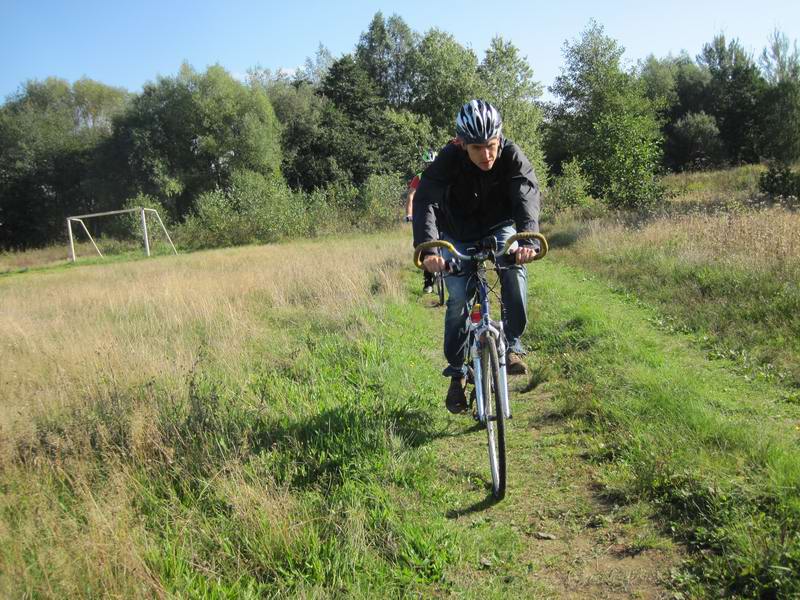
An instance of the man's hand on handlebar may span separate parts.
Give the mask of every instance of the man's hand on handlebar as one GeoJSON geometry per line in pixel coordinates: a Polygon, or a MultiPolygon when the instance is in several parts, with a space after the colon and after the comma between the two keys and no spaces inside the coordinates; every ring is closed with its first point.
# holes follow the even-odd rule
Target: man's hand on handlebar
{"type": "Polygon", "coordinates": [[[537,252],[535,248],[528,246],[519,246],[514,254],[516,265],[524,264],[532,262],[536,258],[537,252]]]}
{"type": "Polygon", "coordinates": [[[445,259],[438,255],[429,255],[424,258],[422,262],[425,270],[431,273],[436,273],[446,271],[447,266],[445,259]]]}

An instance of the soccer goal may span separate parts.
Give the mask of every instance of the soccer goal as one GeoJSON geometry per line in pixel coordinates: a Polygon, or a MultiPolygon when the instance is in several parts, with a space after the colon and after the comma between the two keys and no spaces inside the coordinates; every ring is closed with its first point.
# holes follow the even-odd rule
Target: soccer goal
{"type": "Polygon", "coordinates": [[[76,257],[74,244],[73,223],[79,224],[83,229],[100,257],[104,257],[90,233],[83,220],[89,218],[114,215],[128,213],[140,213],[140,218],[145,252],[148,257],[151,255],[147,220],[146,216],[148,212],[154,214],[166,237],[174,253],[177,255],[177,251],[158,212],[154,209],[142,207],[81,215],[68,217],[66,220],[69,238],[69,260],[75,263],[76,257]]]}

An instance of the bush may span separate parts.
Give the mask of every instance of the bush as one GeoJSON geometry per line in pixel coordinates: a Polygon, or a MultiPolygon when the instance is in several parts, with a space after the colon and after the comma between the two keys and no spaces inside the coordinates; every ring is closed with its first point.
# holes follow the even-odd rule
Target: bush
{"type": "Polygon", "coordinates": [[[219,189],[201,194],[196,200],[194,213],[176,230],[177,243],[184,248],[191,249],[274,242],[287,237],[312,236],[350,231],[355,228],[365,231],[373,231],[397,223],[400,215],[400,201],[406,186],[398,174],[372,175],[360,189],[344,181],[308,192],[292,191],[281,178],[269,178],[251,171],[238,171],[233,174],[231,186],[225,190],[219,189]]]}
{"type": "Polygon", "coordinates": [[[787,165],[779,164],[774,164],[769,166],[768,170],[760,175],[759,182],[759,190],[774,197],[800,197],[800,173],[793,172],[787,165]]]}
{"type": "Polygon", "coordinates": [[[399,221],[401,213],[400,204],[406,188],[404,183],[397,173],[381,175],[371,175],[366,182],[362,189],[359,197],[360,203],[359,227],[364,230],[371,231],[388,226],[399,221]]]}
{"type": "Polygon", "coordinates": [[[201,194],[196,201],[195,211],[179,228],[178,237],[182,246],[189,248],[199,248],[273,242],[285,237],[305,234],[309,227],[303,195],[292,191],[281,178],[267,177],[253,171],[238,171],[233,174],[231,186],[226,190],[219,189],[201,194]]]}
{"type": "Polygon", "coordinates": [[[233,174],[229,195],[234,210],[250,222],[249,226],[252,230],[250,241],[263,243],[272,242],[284,237],[302,235],[307,231],[307,218],[302,194],[293,192],[280,177],[266,177],[253,171],[238,171],[233,174]]]}
{"type": "Polygon", "coordinates": [[[662,155],[658,140],[652,133],[652,117],[628,113],[609,113],[601,116],[593,125],[595,139],[593,150],[588,156],[584,165],[593,182],[592,191],[599,194],[611,208],[638,209],[650,207],[664,194],[657,177],[657,169],[662,155]]]}
{"type": "Polygon", "coordinates": [[[562,174],[556,178],[547,196],[547,205],[555,212],[567,208],[588,206],[592,199],[588,192],[589,182],[583,172],[577,159],[573,159],[569,162],[564,164],[562,174]]]}
{"type": "Polygon", "coordinates": [[[702,111],[698,113],[689,113],[677,120],[673,128],[668,144],[668,156],[676,169],[703,170],[721,165],[724,159],[724,147],[715,118],[702,111]]]}

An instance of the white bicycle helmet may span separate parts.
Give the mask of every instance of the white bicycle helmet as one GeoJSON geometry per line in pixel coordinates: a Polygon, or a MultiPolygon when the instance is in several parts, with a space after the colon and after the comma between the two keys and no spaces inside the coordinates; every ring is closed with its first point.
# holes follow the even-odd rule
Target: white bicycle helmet
{"type": "Polygon", "coordinates": [[[497,109],[489,103],[478,99],[474,99],[464,105],[460,110],[456,118],[456,134],[468,144],[483,144],[496,137],[500,137],[502,130],[502,118],[497,109]]]}

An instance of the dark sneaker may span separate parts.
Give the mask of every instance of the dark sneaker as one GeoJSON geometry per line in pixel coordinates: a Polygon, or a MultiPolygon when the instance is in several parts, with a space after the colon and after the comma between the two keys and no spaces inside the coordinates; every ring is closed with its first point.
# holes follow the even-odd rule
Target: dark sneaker
{"type": "Polygon", "coordinates": [[[430,294],[433,293],[433,286],[431,285],[425,285],[423,288],[423,292],[426,294],[430,294]]]}
{"type": "Polygon", "coordinates": [[[467,400],[465,390],[466,380],[462,377],[453,377],[448,390],[446,400],[446,406],[449,412],[453,414],[459,414],[465,412],[467,409],[467,400]]]}
{"type": "Polygon", "coordinates": [[[511,375],[522,375],[527,374],[528,370],[527,366],[523,361],[521,355],[515,352],[511,351],[506,355],[507,373],[511,375]]]}

